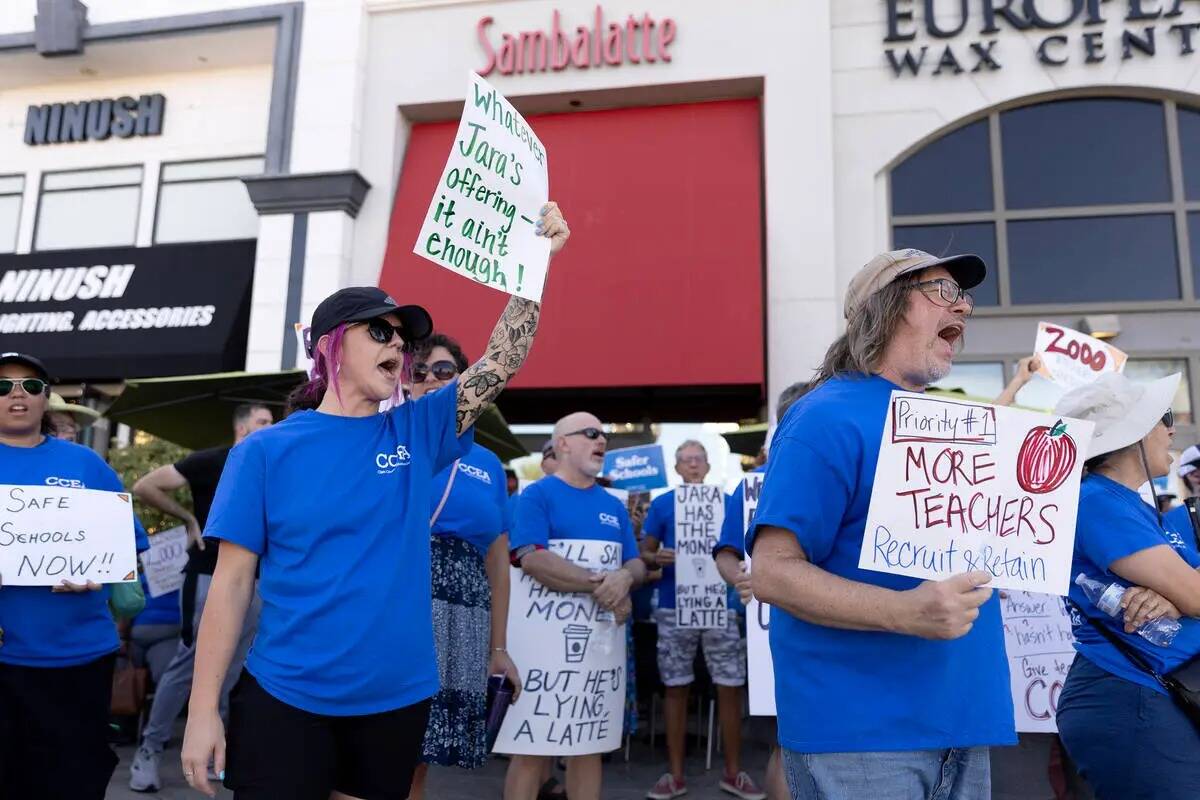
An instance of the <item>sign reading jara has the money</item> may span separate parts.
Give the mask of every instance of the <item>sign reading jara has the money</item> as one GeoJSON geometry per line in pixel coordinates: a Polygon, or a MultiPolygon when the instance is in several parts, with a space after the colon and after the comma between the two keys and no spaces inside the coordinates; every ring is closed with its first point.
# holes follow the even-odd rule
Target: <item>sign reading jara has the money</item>
{"type": "Polygon", "coordinates": [[[0,485],[0,576],[6,586],[55,586],[65,580],[75,583],[112,583],[136,580],[136,550],[131,498],[129,494],[94,490],[50,486],[0,485]]]}
{"type": "Polygon", "coordinates": [[[893,392],[889,403],[859,561],[860,568],[937,580],[973,570],[988,571],[994,587],[1063,594],[1068,590],[1082,466],[1094,424],[1017,409],[943,399],[913,393],[893,392]]]}
{"type": "Polygon", "coordinates": [[[716,568],[712,553],[718,539],[724,518],[724,496],[719,486],[700,484],[685,484],[675,489],[676,613],[678,626],[682,628],[723,629],[728,625],[728,598],[726,585],[716,568]]]}
{"type": "Polygon", "coordinates": [[[548,198],[548,164],[545,148],[526,121],[496,89],[476,74],[470,73],[463,115],[448,160],[437,186],[413,252],[474,281],[529,300],[541,300],[549,260],[550,240],[537,235],[535,227],[539,215],[548,198]]]}

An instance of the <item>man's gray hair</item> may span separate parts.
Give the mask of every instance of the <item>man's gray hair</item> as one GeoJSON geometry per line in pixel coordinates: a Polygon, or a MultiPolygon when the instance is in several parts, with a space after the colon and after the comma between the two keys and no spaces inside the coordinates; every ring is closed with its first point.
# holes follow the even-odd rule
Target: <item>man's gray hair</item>
{"type": "Polygon", "coordinates": [[[676,449],[675,454],[675,458],[677,462],[680,460],[681,455],[684,450],[690,447],[695,447],[700,449],[707,462],[707,450],[701,442],[693,439],[689,439],[680,444],[676,449]]]}
{"type": "Polygon", "coordinates": [[[776,418],[777,422],[782,420],[792,405],[810,391],[814,386],[813,382],[807,381],[800,381],[790,385],[783,390],[778,397],[776,411],[776,418]]]}
{"type": "Polygon", "coordinates": [[[836,375],[855,372],[871,376],[878,369],[888,344],[894,335],[907,310],[910,291],[918,281],[918,272],[899,277],[864,300],[849,319],[846,331],[830,347],[812,382],[813,389],[836,375]]]}

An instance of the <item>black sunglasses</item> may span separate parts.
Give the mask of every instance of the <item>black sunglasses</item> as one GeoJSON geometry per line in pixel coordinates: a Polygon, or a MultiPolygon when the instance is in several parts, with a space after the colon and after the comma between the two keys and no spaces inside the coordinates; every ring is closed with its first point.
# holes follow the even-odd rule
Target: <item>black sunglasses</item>
{"type": "Polygon", "coordinates": [[[393,325],[381,318],[373,318],[361,323],[366,325],[368,334],[373,341],[380,344],[387,344],[392,341],[393,336],[398,336],[404,341],[404,331],[402,327],[393,325]]]}
{"type": "Polygon", "coordinates": [[[1161,419],[1162,424],[1169,429],[1175,427],[1175,417],[1173,409],[1169,409],[1163,416],[1161,419]]]}
{"type": "Polygon", "coordinates": [[[603,431],[598,428],[592,427],[588,427],[579,430],[564,434],[564,436],[572,436],[581,435],[590,440],[596,440],[604,436],[603,431]]]}
{"type": "Polygon", "coordinates": [[[412,370],[412,378],[414,383],[423,383],[431,373],[438,381],[448,381],[458,375],[457,365],[453,361],[441,360],[431,364],[419,363],[414,364],[412,370]]]}
{"type": "Polygon", "coordinates": [[[6,396],[10,394],[16,385],[20,385],[27,395],[34,396],[45,394],[49,392],[49,384],[41,379],[31,378],[24,379],[0,379],[0,396],[6,396]]]}

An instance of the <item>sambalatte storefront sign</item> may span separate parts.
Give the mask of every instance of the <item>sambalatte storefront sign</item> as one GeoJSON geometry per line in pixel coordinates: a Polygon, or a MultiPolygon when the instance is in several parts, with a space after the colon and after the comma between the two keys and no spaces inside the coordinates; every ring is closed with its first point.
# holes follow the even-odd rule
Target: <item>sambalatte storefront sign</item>
{"type": "Polygon", "coordinates": [[[56,380],[67,381],[179,375],[239,370],[244,366],[256,243],[255,239],[221,242],[41,252],[0,256],[0,340],[4,350],[27,352],[44,359],[56,380]]]}

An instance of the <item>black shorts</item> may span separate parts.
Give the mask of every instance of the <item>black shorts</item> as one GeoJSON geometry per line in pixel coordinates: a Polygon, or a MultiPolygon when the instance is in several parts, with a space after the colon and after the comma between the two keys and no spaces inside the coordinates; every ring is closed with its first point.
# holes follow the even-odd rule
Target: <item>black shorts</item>
{"type": "Polygon", "coordinates": [[[103,800],[110,779],[118,760],[108,743],[108,726],[115,655],[109,655],[78,666],[50,668],[0,664],[0,797],[45,800],[103,800]]]}
{"type": "Polygon", "coordinates": [[[428,716],[428,700],[396,710],[361,716],[330,716],[311,713],[286,704],[267,693],[245,669],[231,693],[225,786],[235,792],[235,800],[327,800],[333,790],[365,800],[403,800],[408,797],[414,768],[419,758],[428,716]]]}

